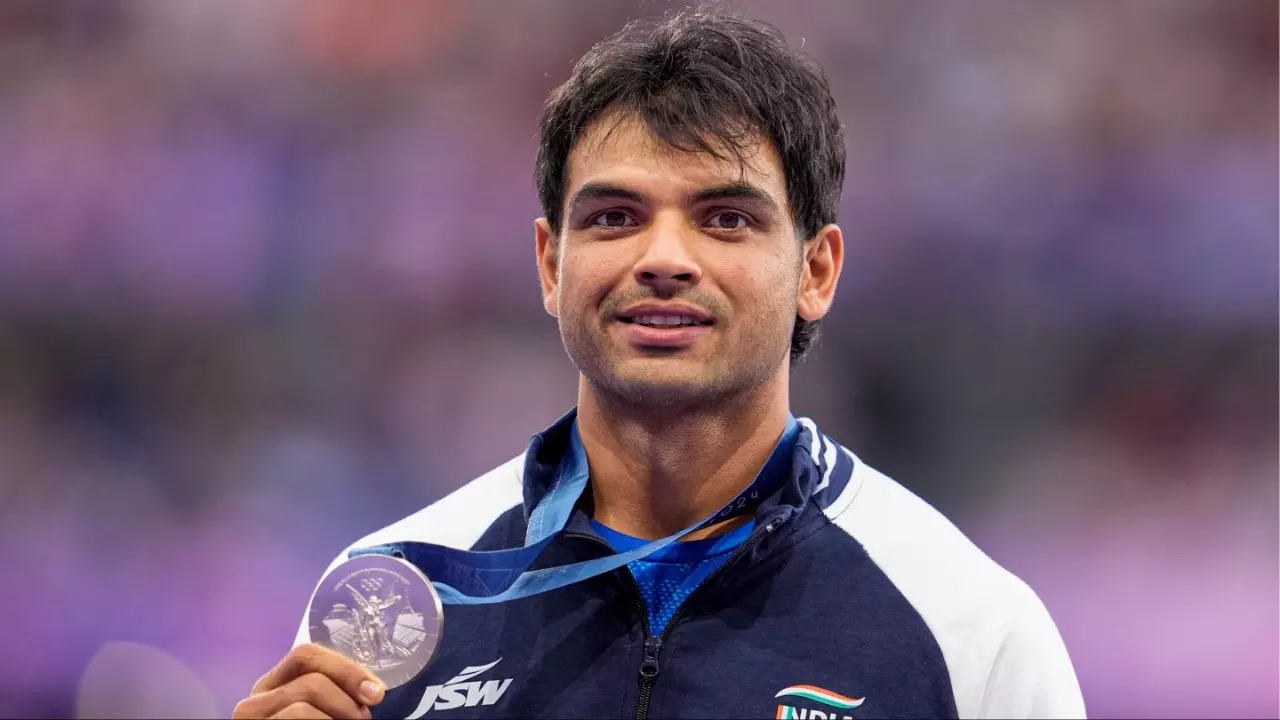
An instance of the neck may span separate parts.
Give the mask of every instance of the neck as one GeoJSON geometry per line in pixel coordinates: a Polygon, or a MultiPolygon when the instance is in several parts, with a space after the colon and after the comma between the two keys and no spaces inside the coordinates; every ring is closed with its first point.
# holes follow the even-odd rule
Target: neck
{"type": "MultiPolygon", "coordinates": [[[[589,461],[595,520],[615,530],[638,538],[653,539],[671,535],[699,521],[726,504],[752,483],[784,433],[790,414],[786,371],[755,395],[721,407],[662,415],[638,415],[634,409],[607,402],[581,378],[577,419],[579,432],[589,461]]],[[[745,516],[685,536],[690,540],[713,535],[745,522],[745,516]]]]}

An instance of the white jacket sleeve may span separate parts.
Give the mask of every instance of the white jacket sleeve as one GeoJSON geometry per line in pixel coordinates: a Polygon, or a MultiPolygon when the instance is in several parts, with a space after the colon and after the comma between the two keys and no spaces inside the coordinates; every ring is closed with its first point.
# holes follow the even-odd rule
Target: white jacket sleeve
{"type": "Polygon", "coordinates": [[[1000,645],[979,706],[978,718],[1085,718],[1085,707],[1077,678],[1061,635],[1043,603],[1030,587],[1019,581],[1018,601],[1013,606],[1006,631],[1000,645]]]}

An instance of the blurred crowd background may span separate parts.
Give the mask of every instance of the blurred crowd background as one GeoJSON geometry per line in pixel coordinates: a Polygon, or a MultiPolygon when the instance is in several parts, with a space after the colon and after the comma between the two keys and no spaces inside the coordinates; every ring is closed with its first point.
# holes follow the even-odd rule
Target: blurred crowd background
{"type": "MultiPolygon", "coordinates": [[[[553,0],[8,2],[0,2],[0,544],[5,548],[0,613],[0,717],[93,715],[90,661],[109,642],[141,643],[186,669],[222,715],[289,647],[317,576],[341,548],[521,451],[528,438],[573,405],[576,376],[539,301],[533,251],[535,127],[542,101],[585,49],[632,18],[665,12],[675,4],[553,0]]],[[[1277,716],[1277,4],[1267,1],[803,2],[732,5],[779,28],[825,67],[845,121],[850,164],[840,219],[850,246],[842,285],[819,350],[794,371],[794,408],[941,509],[993,556],[1036,588],[1059,622],[1094,717],[1277,716]]],[[[199,694],[137,676],[116,658],[117,713],[181,712],[199,694]]]]}

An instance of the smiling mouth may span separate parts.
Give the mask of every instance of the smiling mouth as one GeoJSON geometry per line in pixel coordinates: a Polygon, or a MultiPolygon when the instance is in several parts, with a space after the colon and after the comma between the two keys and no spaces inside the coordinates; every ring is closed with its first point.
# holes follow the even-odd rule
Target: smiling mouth
{"type": "Polygon", "coordinates": [[[714,323],[710,320],[703,321],[689,316],[651,315],[641,315],[633,317],[623,317],[617,318],[624,323],[662,329],[667,328],[676,328],[688,326],[708,326],[714,323]]]}

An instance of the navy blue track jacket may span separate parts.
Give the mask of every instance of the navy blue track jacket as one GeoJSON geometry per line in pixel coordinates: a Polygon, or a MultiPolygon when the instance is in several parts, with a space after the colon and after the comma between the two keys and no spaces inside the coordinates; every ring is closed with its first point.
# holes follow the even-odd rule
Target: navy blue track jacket
{"type": "MultiPolygon", "coordinates": [[[[1085,717],[1079,686],[1061,637],[1041,601],[1027,585],[995,563],[931,506],[821,433],[811,420],[802,419],[789,480],[759,508],[753,535],[679,607],[666,628],[650,628],[642,596],[626,568],[540,595],[492,605],[446,606],[443,639],[429,668],[413,682],[391,691],[374,710],[374,718],[548,717],[553,718],[838,718],[1085,717]]],[[[572,412],[532,440],[526,452],[418,512],[354,543],[335,560],[330,570],[357,548],[411,540],[482,551],[522,546],[529,514],[557,476],[573,420],[572,412]]],[[[562,534],[543,552],[536,567],[568,564],[612,553],[579,508],[562,534]]],[[[296,643],[309,641],[306,617],[296,643]]]]}

